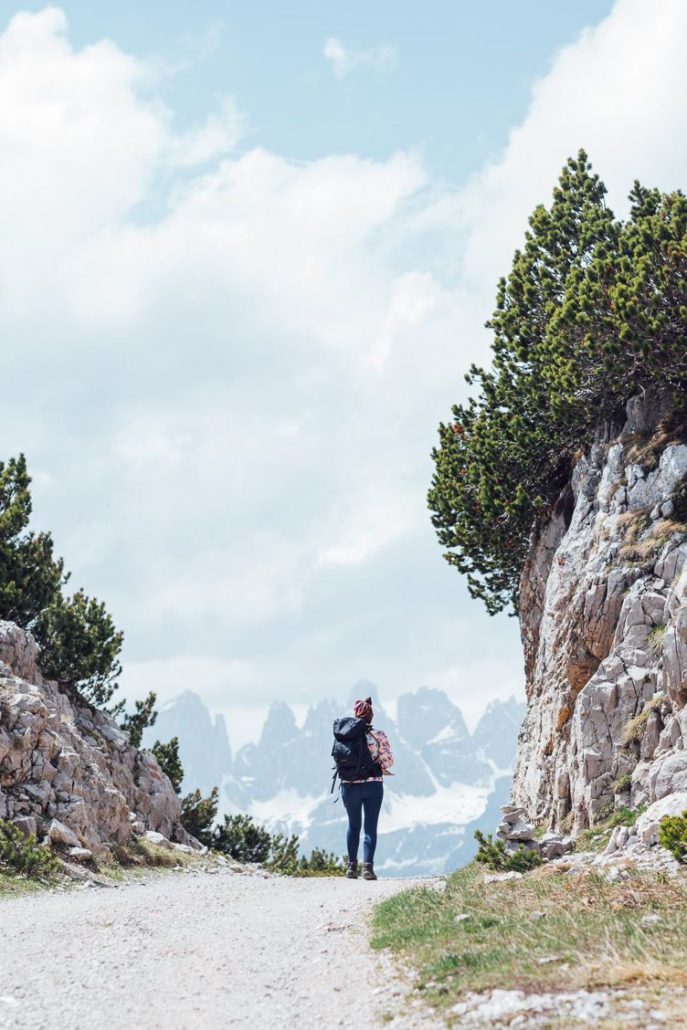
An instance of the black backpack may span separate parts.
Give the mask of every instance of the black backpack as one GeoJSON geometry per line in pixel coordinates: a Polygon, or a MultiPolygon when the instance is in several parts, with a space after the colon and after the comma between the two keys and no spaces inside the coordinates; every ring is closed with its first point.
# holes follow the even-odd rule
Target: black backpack
{"type": "Polygon", "coordinates": [[[382,775],[381,766],[372,760],[367,743],[367,732],[370,726],[365,720],[352,717],[342,717],[333,722],[334,743],[331,754],[335,763],[331,792],[333,792],[337,774],[341,780],[353,781],[382,775]]]}

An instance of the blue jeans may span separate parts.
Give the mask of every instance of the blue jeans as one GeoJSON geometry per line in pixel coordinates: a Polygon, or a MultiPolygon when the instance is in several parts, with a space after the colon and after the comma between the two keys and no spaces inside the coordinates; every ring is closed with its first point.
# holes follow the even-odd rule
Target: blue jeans
{"type": "Polygon", "coordinates": [[[364,835],[363,862],[373,863],[377,840],[377,826],[384,793],[383,783],[378,781],[367,781],[359,783],[342,783],[342,799],[347,812],[349,823],[347,834],[347,844],[348,858],[350,862],[357,861],[363,812],[364,814],[364,835]]]}

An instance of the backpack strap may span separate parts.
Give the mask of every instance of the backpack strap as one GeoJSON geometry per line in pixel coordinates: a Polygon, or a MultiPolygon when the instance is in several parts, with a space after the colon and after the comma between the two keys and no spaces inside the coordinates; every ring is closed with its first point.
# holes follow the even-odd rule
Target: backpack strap
{"type": "MultiPolygon", "coordinates": [[[[338,775],[338,769],[334,766],[334,775],[332,780],[332,784],[330,794],[333,794],[336,780],[338,775]]],[[[341,795],[342,787],[341,781],[339,776],[339,789],[337,795],[334,799],[333,803],[336,804],[339,799],[341,795]]]]}

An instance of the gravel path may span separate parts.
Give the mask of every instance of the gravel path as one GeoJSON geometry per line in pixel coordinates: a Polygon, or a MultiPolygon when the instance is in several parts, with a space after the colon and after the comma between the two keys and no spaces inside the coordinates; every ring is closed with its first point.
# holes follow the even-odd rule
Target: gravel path
{"type": "Polygon", "coordinates": [[[141,1030],[187,1028],[348,1027],[359,1029],[378,1026],[383,1015],[395,1027],[430,1027],[428,1015],[408,1005],[388,959],[368,951],[366,920],[374,901],[405,889],[410,881],[386,879],[371,883],[334,878],[294,879],[224,872],[156,876],[113,889],[93,887],[0,901],[0,1027],[60,1030],[141,1030]]]}

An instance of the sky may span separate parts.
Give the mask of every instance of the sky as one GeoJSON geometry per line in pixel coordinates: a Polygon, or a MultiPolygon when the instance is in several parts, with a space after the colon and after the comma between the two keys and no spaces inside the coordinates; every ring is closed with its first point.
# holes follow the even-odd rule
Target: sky
{"type": "Polygon", "coordinates": [[[473,724],[489,700],[524,691],[517,620],[488,617],[441,555],[425,504],[437,424],[465,394],[464,371],[489,359],[488,319],[498,278],[507,271],[533,206],[548,198],[564,159],[584,145],[609,189],[611,207],[622,214],[634,178],[668,189],[687,186],[686,7],[681,1],[448,2],[250,2],[160,0],[18,5],[0,1],[0,304],[4,459],[23,450],[33,476],[34,526],[51,529],[76,586],[105,600],[126,638],[121,692],[131,700],[154,688],[162,702],[189,688],[227,718],[232,745],[254,737],[269,703],[282,699],[302,710],[322,697],[346,697],[357,679],[372,680],[386,702],[423,684],[446,690],[473,724]]]}

